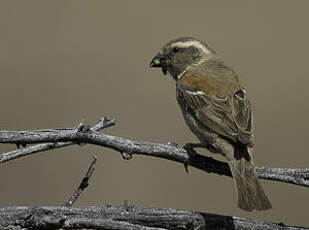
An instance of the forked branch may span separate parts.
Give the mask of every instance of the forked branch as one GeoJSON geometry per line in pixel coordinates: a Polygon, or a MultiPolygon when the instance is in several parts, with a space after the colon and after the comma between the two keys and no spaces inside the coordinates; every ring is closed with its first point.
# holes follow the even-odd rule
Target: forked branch
{"type": "MultiPolygon", "coordinates": [[[[81,193],[88,185],[88,181],[95,169],[96,158],[94,158],[89,167],[80,185],[67,202],[62,206],[28,207],[22,206],[4,207],[0,208],[0,229],[92,229],[139,229],[143,230],[182,229],[192,230],[203,229],[259,229],[292,230],[309,229],[305,227],[292,227],[279,223],[274,223],[247,219],[238,217],[171,209],[137,207],[126,203],[122,206],[88,206],[76,207],[72,206],[81,193]]],[[[1,154],[0,163],[38,152],[49,150],[75,144],[93,144],[114,149],[122,154],[125,159],[131,159],[133,154],[137,154],[162,158],[182,163],[205,171],[222,175],[231,176],[228,164],[199,154],[190,155],[185,149],[174,144],[160,144],[148,142],[140,142],[101,133],[97,131],[115,124],[115,120],[102,118],[98,124],[91,128],[81,124],[77,128],[21,131],[0,131],[0,143],[8,143],[22,145],[39,143],[37,145],[1,154]]],[[[260,178],[299,185],[309,187],[309,169],[275,168],[257,167],[256,171],[260,178]]]]}
{"type": "MultiPolygon", "coordinates": [[[[34,130],[22,131],[8,131],[4,130],[0,131],[0,143],[20,144],[21,145],[28,144],[49,143],[46,145],[51,146],[55,145],[59,148],[59,141],[64,147],[68,144],[84,143],[97,145],[114,149],[122,154],[125,159],[130,159],[133,154],[140,155],[152,156],[170,160],[194,167],[209,173],[215,173],[220,175],[231,176],[231,173],[227,164],[227,163],[216,160],[210,157],[207,157],[200,154],[190,154],[185,149],[174,144],[164,144],[148,142],[141,142],[97,132],[93,129],[83,128],[86,126],[78,126],[77,128],[57,129],[34,130]]],[[[256,171],[260,179],[263,179],[289,183],[301,186],[309,187],[309,169],[307,168],[302,169],[292,168],[278,168],[256,167],[256,171]]],[[[0,163],[14,159],[23,156],[34,153],[30,148],[40,148],[41,145],[36,145],[22,150],[18,153],[15,152],[20,150],[0,154],[0,163]]],[[[109,124],[114,124],[114,120],[104,119],[110,121],[109,124]]],[[[34,152],[42,151],[41,149],[34,152]]],[[[51,147],[46,148],[51,149],[51,147]]]]}

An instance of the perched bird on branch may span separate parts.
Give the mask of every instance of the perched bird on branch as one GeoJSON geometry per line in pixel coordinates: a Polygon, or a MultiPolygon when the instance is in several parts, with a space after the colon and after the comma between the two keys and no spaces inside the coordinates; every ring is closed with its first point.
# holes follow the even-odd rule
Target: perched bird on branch
{"type": "Polygon", "coordinates": [[[205,43],[197,39],[189,37],[183,37],[171,41],[164,45],[162,49],[151,61],[150,67],[156,67],[161,68],[165,76],[168,72],[173,77],[176,82],[176,89],[177,101],[182,111],[185,122],[193,133],[197,136],[201,143],[197,144],[188,144],[185,146],[191,153],[194,147],[203,147],[214,153],[222,154],[228,161],[238,192],[238,207],[246,211],[271,209],[271,204],[264,191],[262,186],[255,173],[253,161],[251,156],[254,143],[253,128],[253,123],[250,102],[247,97],[247,94],[240,82],[236,73],[217,56],[216,52],[205,43]]]}

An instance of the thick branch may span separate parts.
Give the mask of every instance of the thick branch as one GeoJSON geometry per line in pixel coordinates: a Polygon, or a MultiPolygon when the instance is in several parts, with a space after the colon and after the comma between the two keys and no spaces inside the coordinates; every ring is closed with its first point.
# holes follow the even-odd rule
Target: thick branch
{"type": "Polygon", "coordinates": [[[86,228],[115,229],[178,229],[186,230],[195,229],[239,229],[243,230],[247,229],[254,230],[260,229],[267,230],[292,230],[309,229],[305,227],[291,227],[280,224],[255,220],[251,220],[238,217],[228,216],[172,209],[153,208],[149,208],[130,206],[126,205],[122,206],[114,206],[107,205],[103,206],[68,207],[62,206],[30,207],[6,207],[0,208],[0,226],[3,228],[13,227],[36,228],[44,229],[59,228],[68,229],[72,228],[77,229],[86,228]]]}
{"type": "MultiPolygon", "coordinates": [[[[141,142],[135,141],[90,130],[82,130],[78,128],[71,128],[67,129],[51,129],[41,130],[19,131],[0,131],[0,143],[25,144],[30,144],[52,142],[52,143],[63,142],[87,143],[111,148],[121,153],[126,159],[130,159],[133,154],[137,154],[162,158],[186,164],[209,173],[214,173],[222,175],[231,176],[231,173],[227,164],[227,163],[215,160],[210,157],[206,157],[199,154],[191,155],[183,148],[176,146],[173,144],[162,144],[147,142],[141,142]]],[[[272,168],[258,167],[256,169],[258,176],[262,179],[272,180],[289,183],[302,186],[309,187],[309,169],[272,168]]],[[[6,160],[10,160],[10,154],[5,153],[6,160]]],[[[0,162],[3,162],[3,156],[0,156],[0,162]]]]}

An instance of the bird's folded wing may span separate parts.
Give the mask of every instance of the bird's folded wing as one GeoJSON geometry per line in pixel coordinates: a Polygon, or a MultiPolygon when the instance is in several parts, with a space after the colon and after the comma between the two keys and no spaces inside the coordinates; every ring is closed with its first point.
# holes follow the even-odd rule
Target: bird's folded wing
{"type": "Polygon", "coordinates": [[[253,128],[250,104],[249,100],[246,98],[245,91],[239,87],[223,84],[220,88],[216,89],[219,85],[215,82],[211,82],[207,78],[196,75],[198,74],[187,73],[178,81],[177,94],[178,99],[182,100],[187,108],[188,112],[192,113],[200,123],[201,123],[218,134],[234,141],[239,141],[244,144],[249,145],[253,145],[253,128]]]}

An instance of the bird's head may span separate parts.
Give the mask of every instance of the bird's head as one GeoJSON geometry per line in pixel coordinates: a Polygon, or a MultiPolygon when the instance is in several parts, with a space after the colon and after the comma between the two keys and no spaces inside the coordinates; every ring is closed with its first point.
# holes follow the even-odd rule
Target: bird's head
{"type": "Polygon", "coordinates": [[[162,72],[165,74],[169,73],[175,80],[185,71],[189,68],[197,65],[204,61],[209,59],[215,56],[215,51],[211,49],[208,45],[197,39],[190,37],[183,37],[176,39],[172,40],[163,46],[161,50],[152,60],[149,67],[155,67],[162,68],[162,72]]]}

